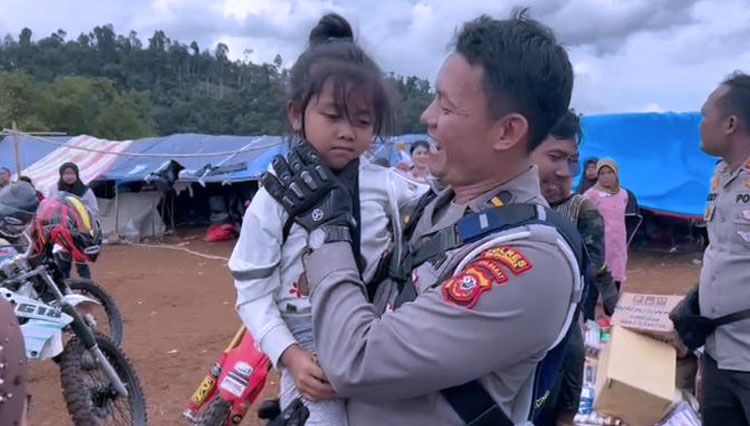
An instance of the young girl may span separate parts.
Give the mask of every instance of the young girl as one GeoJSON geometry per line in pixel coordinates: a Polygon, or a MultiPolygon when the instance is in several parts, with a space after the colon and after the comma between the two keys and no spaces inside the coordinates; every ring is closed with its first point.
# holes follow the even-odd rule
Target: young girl
{"type": "Polygon", "coordinates": [[[595,185],[584,193],[585,197],[592,199],[604,220],[605,230],[605,257],[619,293],[626,278],[627,250],[627,237],[625,219],[626,208],[628,203],[628,194],[626,190],[621,188],[619,178],[619,170],[615,161],[611,159],[601,159],[597,165],[597,180],[595,185]]]}
{"type": "MultiPolygon", "coordinates": [[[[310,412],[306,425],[346,425],[345,403],[337,398],[315,360],[310,307],[301,258],[306,247],[307,233],[296,224],[287,229],[287,215],[282,207],[262,187],[253,199],[245,215],[240,236],[229,263],[238,294],[237,311],[258,345],[281,372],[281,403],[282,409],[301,395],[310,412]]],[[[350,25],[338,14],[325,15],[310,33],[308,49],[300,56],[290,73],[290,98],[287,105],[288,120],[296,136],[310,143],[333,170],[339,170],[368,150],[375,136],[389,135],[392,123],[391,110],[380,69],[354,41],[350,25]]],[[[395,209],[419,195],[416,188],[390,170],[370,163],[361,157],[359,168],[359,190],[361,234],[362,276],[366,283],[373,277],[379,260],[392,244],[392,226],[397,219],[395,209]]]]}

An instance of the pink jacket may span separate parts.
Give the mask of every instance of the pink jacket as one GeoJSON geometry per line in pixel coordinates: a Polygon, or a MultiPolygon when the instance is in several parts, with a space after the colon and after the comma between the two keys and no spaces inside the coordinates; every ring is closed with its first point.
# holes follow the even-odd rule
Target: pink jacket
{"type": "Polygon", "coordinates": [[[584,196],[593,200],[596,206],[604,220],[605,230],[605,259],[615,281],[626,281],[626,269],[628,253],[627,250],[627,236],[625,222],[625,214],[628,201],[628,194],[626,190],[622,189],[616,194],[612,195],[598,190],[595,187],[585,191],[584,196]]]}

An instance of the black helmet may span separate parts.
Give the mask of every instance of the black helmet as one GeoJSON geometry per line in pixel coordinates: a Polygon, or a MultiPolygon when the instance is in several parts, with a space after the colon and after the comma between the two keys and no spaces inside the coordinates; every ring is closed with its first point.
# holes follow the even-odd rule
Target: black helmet
{"type": "Polygon", "coordinates": [[[0,236],[11,238],[16,238],[20,236],[30,222],[34,215],[39,204],[36,191],[31,185],[26,182],[15,182],[0,190],[0,236]]]}

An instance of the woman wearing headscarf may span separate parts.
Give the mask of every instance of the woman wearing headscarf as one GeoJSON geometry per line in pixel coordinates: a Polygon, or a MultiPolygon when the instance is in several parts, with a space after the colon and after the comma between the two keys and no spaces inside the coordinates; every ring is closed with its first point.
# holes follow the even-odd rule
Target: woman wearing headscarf
{"type": "Polygon", "coordinates": [[[595,185],[597,181],[597,167],[598,159],[594,157],[590,157],[585,160],[583,169],[584,173],[582,177],[576,190],[576,194],[583,194],[589,189],[595,185]]]}
{"type": "MultiPolygon", "coordinates": [[[[95,195],[92,189],[81,181],[78,167],[75,163],[67,162],[62,165],[59,169],[60,177],[56,188],[51,191],[50,196],[54,196],[59,193],[63,192],[72,194],[80,198],[89,210],[95,217],[98,213],[98,207],[95,195]]],[[[70,276],[71,265],[71,261],[75,261],[78,274],[81,278],[91,279],[90,270],[86,262],[80,259],[65,259],[58,256],[58,262],[61,271],[66,278],[70,276]]]]}
{"type": "Polygon", "coordinates": [[[94,215],[98,215],[98,207],[96,198],[91,188],[81,181],[78,167],[75,163],[67,162],[62,165],[59,169],[60,177],[57,184],[57,188],[52,190],[50,195],[53,196],[60,192],[66,192],[75,195],[83,201],[86,206],[94,215]]]}
{"type": "Polygon", "coordinates": [[[625,220],[626,209],[628,202],[628,191],[620,187],[619,170],[616,162],[611,159],[603,159],[598,162],[596,167],[597,181],[595,185],[584,193],[584,197],[592,199],[604,220],[605,232],[605,258],[619,292],[626,279],[627,249],[627,236],[625,220]]]}

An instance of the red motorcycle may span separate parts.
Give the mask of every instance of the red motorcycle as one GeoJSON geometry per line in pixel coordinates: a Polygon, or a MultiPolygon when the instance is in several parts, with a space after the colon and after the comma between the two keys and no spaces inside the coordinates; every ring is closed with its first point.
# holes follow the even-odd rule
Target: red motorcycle
{"type": "Polygon", "coordinates": [[[267,356],[255,347],[255,341],[243,324],[237,332],[227,347],[217,361],[211,368],[189,400],[188,407],[183,414],[196,426],[227,426],[238,425],[246,415],[249,408],[256,400],[264,387],[271,364],[267,356]]]}

